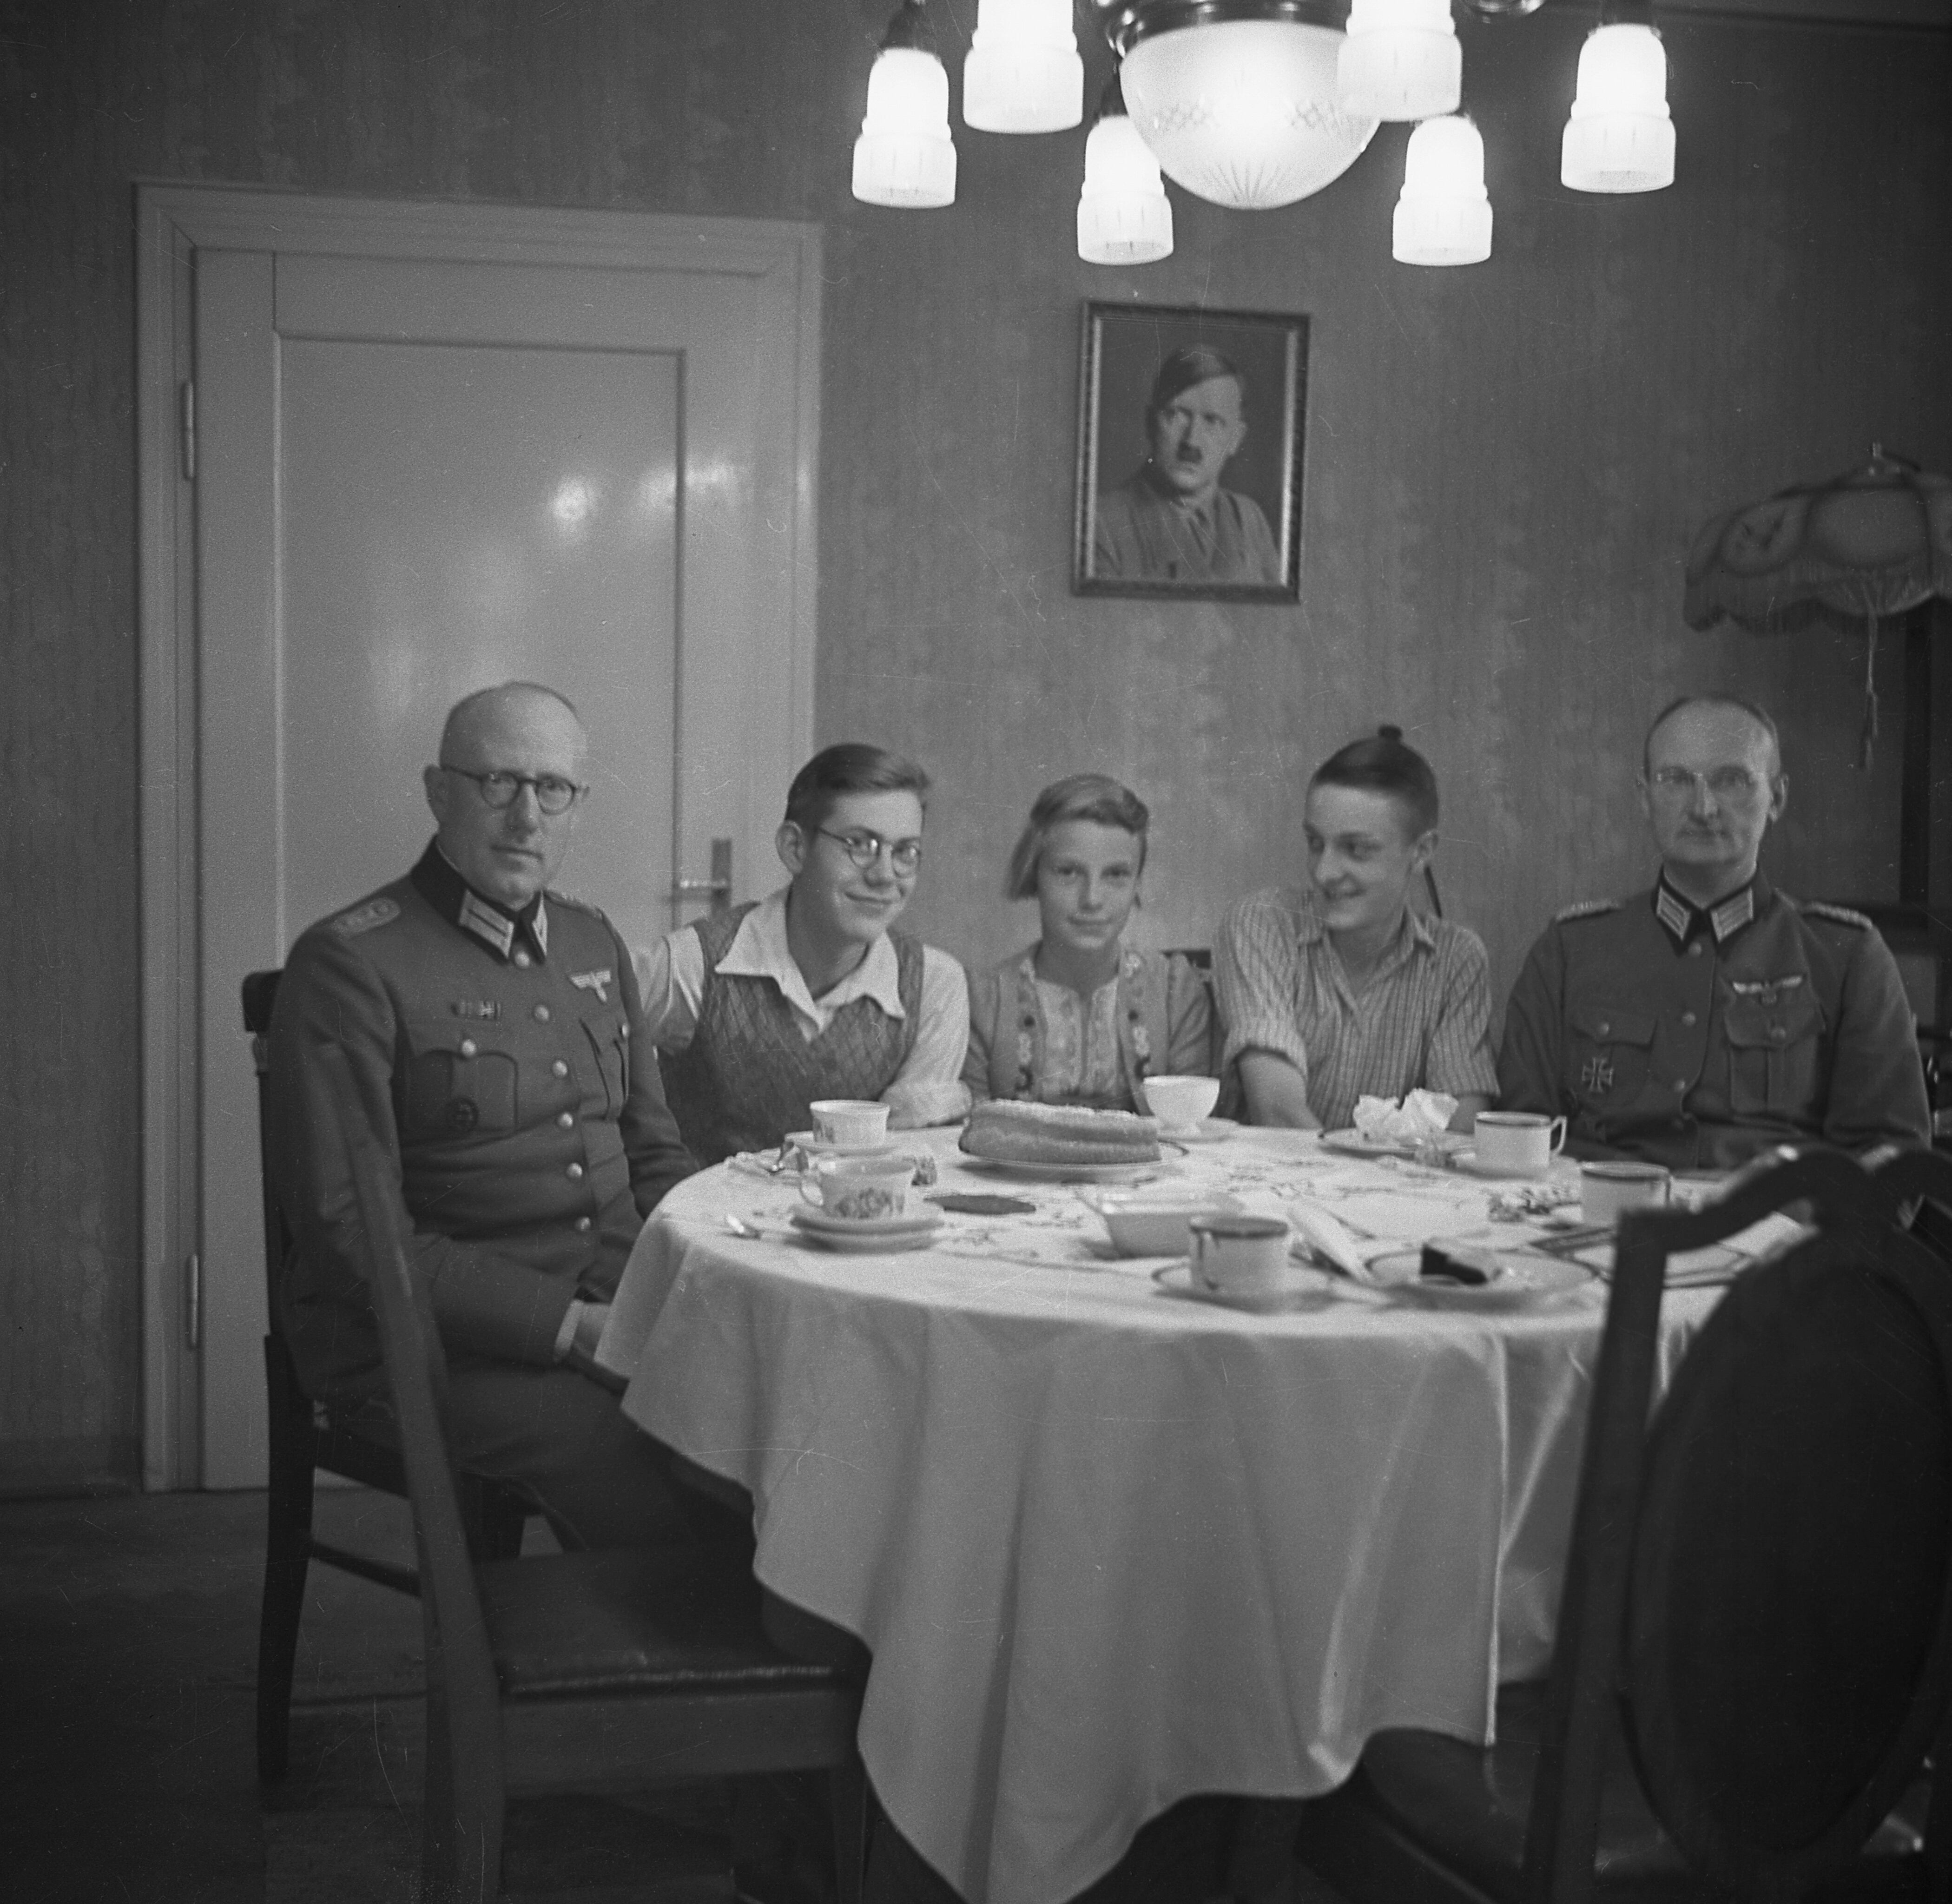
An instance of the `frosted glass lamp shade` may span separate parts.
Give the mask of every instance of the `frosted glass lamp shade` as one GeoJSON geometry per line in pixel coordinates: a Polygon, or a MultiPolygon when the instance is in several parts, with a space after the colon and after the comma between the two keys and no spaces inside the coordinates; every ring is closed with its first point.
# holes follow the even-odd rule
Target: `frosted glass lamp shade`
{"type": "Polygon", "coordinates": [[[1456,112],[1461,98],[1462,55],[1447,0],[1352,0],[1345,39],[1337,61],[1337,100],[1345,114],[1390,121],[1418,120],[1456,112]]]}
{"type": "Polygon", "coordinates": [[[980,0],[977,26],[963,70],[963,117],[968,127],[984,131],[1024,134],[1065,130],[1080,123],[1083,117],[1083,66],[1072,30],[1070,0],[980,0]]]}
{"type": "Polygon", "coordinates": [[[1404,184],[1393,220],[1393,255],[1397,261],[1430,266],[1459,265],[1484,261],[1491,255],[1493,215],[1484,186],[1482,138],[1471,120],[1457,115],[1425,120],[1412,131],[1406,149],[1404,184]]]}
{"type": "Polygon", "coordinates": [[[1656,190],[1673,183],[1676,137],[1666,104],[1666,61],[1658,32],[1647,26],[1616,23],[1599,27],[1588,38],[1580,55],[1575,97],[1562,144],[1562,183],[1571,189],[1592,192],[1628,193],[1656,190]]]}
{"type": "Polygon", "coordinates": [[[948,205],[954,200],[957,158],[947,126],[948,85],[946,73],[935,54],[914,48],[890,47],[881,51],[870,73],[867,113],[853,152],[852,195],[866,202],[903,208],[926,208],[948,205]]]}
{"type": "Polygon", "coordinates": [[[1324,188],[1351,166],[1375,134],[1375,118],[1349,114],[1337,104],[1336,64],[1344,36],[1337,29],[1287,21],[1220,20],[1139,37],[1126,51],[1120,74],[1131,120],[1168,176],[1203,199],[1234,209],[1265,209],[1294,202],[1324,188]]]}
{"type": "Polygon", "coordinates": [[[1077,217],[1078,255],[1085,262],[1109,265],[1134,265],[1156,261],[1171,255],[1174,243],[1172,205],[1163,189],[1159,166],[1127,115],[1117,113],[1100,119],[1087,136],[1084,183],[1077,217]]]}

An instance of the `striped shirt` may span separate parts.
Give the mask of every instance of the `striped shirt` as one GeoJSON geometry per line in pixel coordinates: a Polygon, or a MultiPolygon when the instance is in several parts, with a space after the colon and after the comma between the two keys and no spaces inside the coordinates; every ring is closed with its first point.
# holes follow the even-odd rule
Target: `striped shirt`
{"type": "Polygon", "coordinates": [[[1309,1105],[1325,1130],[1348,1127],[1359,1096],[1398,1098],[1412,1088],[1496,1097],[1497,1075],[1491,1044],[1487,957],[1481,939],[1466,927],[1408,911],[1397,938],[1358,995],[1322,924],[1312,889],[1272,888],[1240,900],[1226,915],[1215,949],[1215,977],[1228,1065],[1250,1049],[1267,1051],[1289,1061],[1304,1077],[1309,1105]]]}

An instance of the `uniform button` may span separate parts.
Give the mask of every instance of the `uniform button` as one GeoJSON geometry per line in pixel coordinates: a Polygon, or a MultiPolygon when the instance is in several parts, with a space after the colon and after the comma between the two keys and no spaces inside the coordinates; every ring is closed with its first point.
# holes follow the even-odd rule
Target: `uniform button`
{"type": "Polygon", "coordinates": [[[566,1061],[559,1058],[553,1062],[552,1070],[554,1075],[558,1078],[566,1078],[569,1074],[569,1066],[566,1061]]]}
{"type": "Polygon", "coordinates": [[[1688,1088],[1688,1080],[1685,1078],[1676,1080],[1673,1087],[1677,1093],[1685,1093],[1688,1088]]]}
{"type": "Polygon", "coordinates": [[[1685,1027],[1692,1027],[1697,1023],[1697,1015],[1691,1011],[1683,1013],[1681,1021],[1685,1027]]]}
{"type": "Polygon", "coordinates": [[[513,962],[518,968],[527,969],[533,963],[531,957],[526,950],[517,949],[513,955],[513,962]]]}
{"type": "Polygon", "coordinates": [[[1786,1029],[1781,1026],[1771,1027],[1770,1035],[1772,1042],[1782,1043],[1786,1038],[1786,1029]]]}
{"type": "Polygon", "coordinates": [[[463,1039],[459,1046],[459,1054],[464,1058],[471,1058],[477,1055],[478,1049],[477,1043],[471,1039],[463,1039]]]}
{"type": "Polygon", "coordinates": [[[545,1004],[538,1003],[533,1008],[533,1015],[537,1022],[548,1022],[551,1017],[550,1008],[545,1004]]]}
{"type": "Polygon", "coordinates": [[[566,1168],[565,1175],[571,1180],[579,1180],[584,1176],[584,1168],[579,1162],[571,1162],[566,1168]]]}
{"type": "Polygon", "coordinates": [[[1609,1022],[1602,1021],[1598,1025],[1597,1029],[1598,1034],[1603,1037],[1610,1034],[1610,1025],[1609,1022]]]}
{"type": "Polygon", "coordinates": [[[1703,955],[1703,947],[1701,943],[1698,941],[1691,944],[1688,949],[1688,955],[1694,958],[1698,958],[1703,955]]]}
{"type": "Polygon", "coordinates": [[[571,1111],[565,1111],[558,1115],[557,1120],[558,1125],[564,1129],[573,1128],[575,1121],[574,1115],[571,1111]]]}
{"type": "Polygon", "coordinates": [[[627,1040],[630,1034],[629,1024],[627,1021],[620,1026],[619,1034],[621,1038],[627,1040]]]}
{"type": "Polygon", "coordinates": [[[574,1227],[578,1233],[587,1233],[592,1228],[592,1219],[587,1216],[577,1218],[574,1227]]]}

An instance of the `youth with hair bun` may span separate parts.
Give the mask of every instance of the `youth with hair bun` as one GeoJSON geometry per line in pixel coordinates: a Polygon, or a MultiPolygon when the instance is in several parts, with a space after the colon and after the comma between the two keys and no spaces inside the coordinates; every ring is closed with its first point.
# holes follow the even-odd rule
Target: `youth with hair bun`
{"type": "Polygon", "coordinates": [[[1212,1073],[1212,1011],[1205,982],[1183,957],[1128,947],[1124,935],[1139,895],[1150,815],[1144,803],[1128,788],[1103,774],[1081,774],[1058,781],[1040,793],[1012,855],[1005,890],[1007,899],[1038,902],[1040,930],[1037,941],[971,980],[971,1033],[962,1078],[974,1097],[1140,1109],[1137,1086],[1145,1076],[1212,1073]]]}
{"type": "Polygon", "coordinates": [[[1301,1128],[1347,1128],[1359,1096],[1400,1097],[1416,1087],[1445,1092],[1459,1100],[1453,1128],[1467,1130],[1497,1089],[1491,1043],[1487,958],[1481,940],[1466,927],[1411,908],[1410,893],[1438,846],[1439,795],[1429,764],[1387,726],[1333,754],[1310,778],[1304,812],[1310,883],[1298,888],[1270,888],[1242,899],[1228,913],[1215,952],[1215,983],[1225,1031],[1224,1061],[1237,1067],[1249,1122],[1301,1128]]]}

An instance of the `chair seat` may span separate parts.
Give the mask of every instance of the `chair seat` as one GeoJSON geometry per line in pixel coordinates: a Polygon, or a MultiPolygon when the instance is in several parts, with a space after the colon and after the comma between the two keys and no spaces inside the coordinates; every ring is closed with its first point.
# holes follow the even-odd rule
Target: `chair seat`
{"type": "MultiPolygon", "coordinates": [[[[1497,1744],[1487,1749],[1437,1734],[1403,1729],[1378,1734],[1366,1747],[1359,1776],[1360,1799],[1396,1830],[1494,1898],[1517,1896],[1545,1712],[1542,1683],[1503,1688],[1497,1704],[1497,1744]]],[[[1603,1783],[1596,1872],[1604,1895],[1625,1904],[1660,1904],[1701,1897],[1703,1888],[1648,1806],[1618,1732],[1610,1742],[1603,1783]]],[[[1900,1807],[1878,1829],[1846,1884],[1821,1890],[1816,1896],[1901,1895],[1922,1881],[1922,1825],[1929,1786],[1922,1777],[1900,1807]]]]}
{"type": "Polygon", "coordinates": [[[831,1666],[793,1658],[768,1638],[761,1621],[761,1592],[743,1552],[688,1546],[546,1555],[483,1565],[476,1571],[490,1643],[505,1697],[537,1700],[592,1693],[699,1694],[729,1691],[817,1692],[843,1688],[847,1676],[831,1666]]]}

